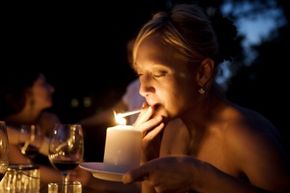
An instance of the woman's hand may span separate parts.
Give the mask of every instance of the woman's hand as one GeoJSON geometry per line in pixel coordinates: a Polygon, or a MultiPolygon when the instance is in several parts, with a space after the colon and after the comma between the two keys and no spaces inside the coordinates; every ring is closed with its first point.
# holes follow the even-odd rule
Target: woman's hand
{"type": "Polygon", "coordinates": [[[141,181],[146,180],[153,187],[155,191],[159,193],[166,192],[185,193],[193,190],[193,185],[198,184],[196,181],[198,173],[196,171],[198,167],[195,167],[201,164],[198,160],[190,156],[172,156],[168,157],[165,157],[152,160],[148,162],[136,169],[132,170],[123,176],[123,183],[128,184],[126,183],[131,183],[135,181],[141,181]]]}
{"type": "Polygon", "coordinates": [[[142,142],[141,163],[143,163],[149,160],[159,157],[160,147],[162,135],[163,128],[165,127],[162,116],[158,116],[154,117],[154,108],[150,106],[149,107],[144,109],[140,114],[134,124],[134,127],[142,132],[142,137],[143,135],[142,142]]]}

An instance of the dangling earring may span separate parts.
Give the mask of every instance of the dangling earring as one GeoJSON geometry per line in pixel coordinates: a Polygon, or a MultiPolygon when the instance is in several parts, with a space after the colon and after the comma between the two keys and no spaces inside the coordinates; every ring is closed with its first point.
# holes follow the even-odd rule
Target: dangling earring
{"type": "Polygon", "coordinates": [[[201,87],[198,91],[200,93],[198,94],[204,95],[205,93],[205,89],[201,87]]]}

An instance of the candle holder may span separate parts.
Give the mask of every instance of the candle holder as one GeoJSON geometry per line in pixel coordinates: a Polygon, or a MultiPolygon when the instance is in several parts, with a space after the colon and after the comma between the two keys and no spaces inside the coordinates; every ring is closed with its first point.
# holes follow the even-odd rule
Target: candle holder
{"type": "Polygon", "coordinates": [[[140,130],[136,130],[132,125],[126,125],[126,120],[124,117],[139,113],[140,109],[136,111],[128,112],[120,114],[115,114],[115,118],[119,125],[107,128],[106,133],[105,146],[104,153],[103,162],[85,162],[80,164],[81,168],[88,171],[92,173],[94,177],[104,180],[115,181],[122,182],[122,175],[129,170],[139,166],[140,164],[141,150],[142,134],[140,130]]]}

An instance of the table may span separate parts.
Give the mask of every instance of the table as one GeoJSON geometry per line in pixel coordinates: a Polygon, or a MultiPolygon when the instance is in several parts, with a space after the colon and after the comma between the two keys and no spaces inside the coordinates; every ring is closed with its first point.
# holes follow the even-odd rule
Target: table
{"type": "MultiPolygon", "coordinates": [[[[107,192],[103,192],[97,191],[89,187],[82,187],[82,193],[105,193],[107,192]]],[[[47,187],[42,187],[40,191],[40,193],[48,193],[48,191],[47,187]]]]}

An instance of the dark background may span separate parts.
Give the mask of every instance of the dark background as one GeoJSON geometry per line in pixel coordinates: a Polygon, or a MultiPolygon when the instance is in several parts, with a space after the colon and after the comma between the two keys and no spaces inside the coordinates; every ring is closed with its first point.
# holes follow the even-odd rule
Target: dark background
{"type": "MultiPolygon", "coordinates": [[[[42,69],[50,83],[55,87],[54,100],[54,106],[50,111],[57,113],[63,122],[77,122],[86,117],[113,105],[122,96],[128,83],[136,77],[127,62],[126,44],[129,39],[133,37],[142,24],[149,19],[156,10],[166,8],[170,3],[164,0],[156,1],[146,0],[132,1],[115,1],[99,2],[92,4],[86,3],[26,4],[15,4],[3,7],[4,11],[1,29],[1,42],[2,51],[1,68],[4,69],[6,65],[15,67],[15,70],[23,69],[28,70],[36,66],[42,69]],[[90,104],[86,105],[86,99],[90,104]]],[[[239,17],[250,17],[273,6],[279,7],[283,12],[287,22],[268,38],[264,40],[253,48],[258,53],[256,59],[246,66],[243,61],[245,56],[241,54],[235,61],[235,66],[229,67],[233,70],[239,69],[230,82],[226,91],[227,97],[240,104],[260,112],[272,121],[279,129],[287,147],[290,147],[289,134],[290,105],[289,89],[288,55],[284,53],[290,50],[289,45],[289,6],[286,0],[256,1],[256,7],[240,15],[230,15],[232,19],[239,17]]],[[[102,159],[105,125],[88,132],[87,149],[86,159],[90,161],[97,161],[102,159]],[[94,132],[99,130],[103,132],[94,132]]],[[[205,7],[214,7],[219,8],[226,1],[207,1],[184,1],[188,2],[196,2],[205,7]]],[[[241,2],[253,2],[251,1],[228,1],[234,4],[233,10],[238,9],[241,2]]]]}
{"type": "Polygon", "coordinates": [[[9,7],[4,19],[4,27],[3,44],[4,56],[2,65],[15,66],[15,70],[21,69],[28,70],[35,67],[42,69],[48,80],[55,88],[55,104],[52,110],[57,112],[64,122],[77,121],[95,112],[112,105],[113,101],[118,100],[124,92],[126,86],[135,76],[127,61],[126,45],[128,40],[133,37],[141,25],[150,18],[152,12],[161,6],[161,4],[148,1],[142,1],[134,3],[127,1],[117,2],[99,2],[95,4],[87,4],[83,3],[71,4],[55,4],[21,5],[17,4],[9,7]],[[83,99],[89,99],[92,104],[85,109],[83,99]],[[72,107],[72,100],[77,101],[79,104],[72,107]]]}

